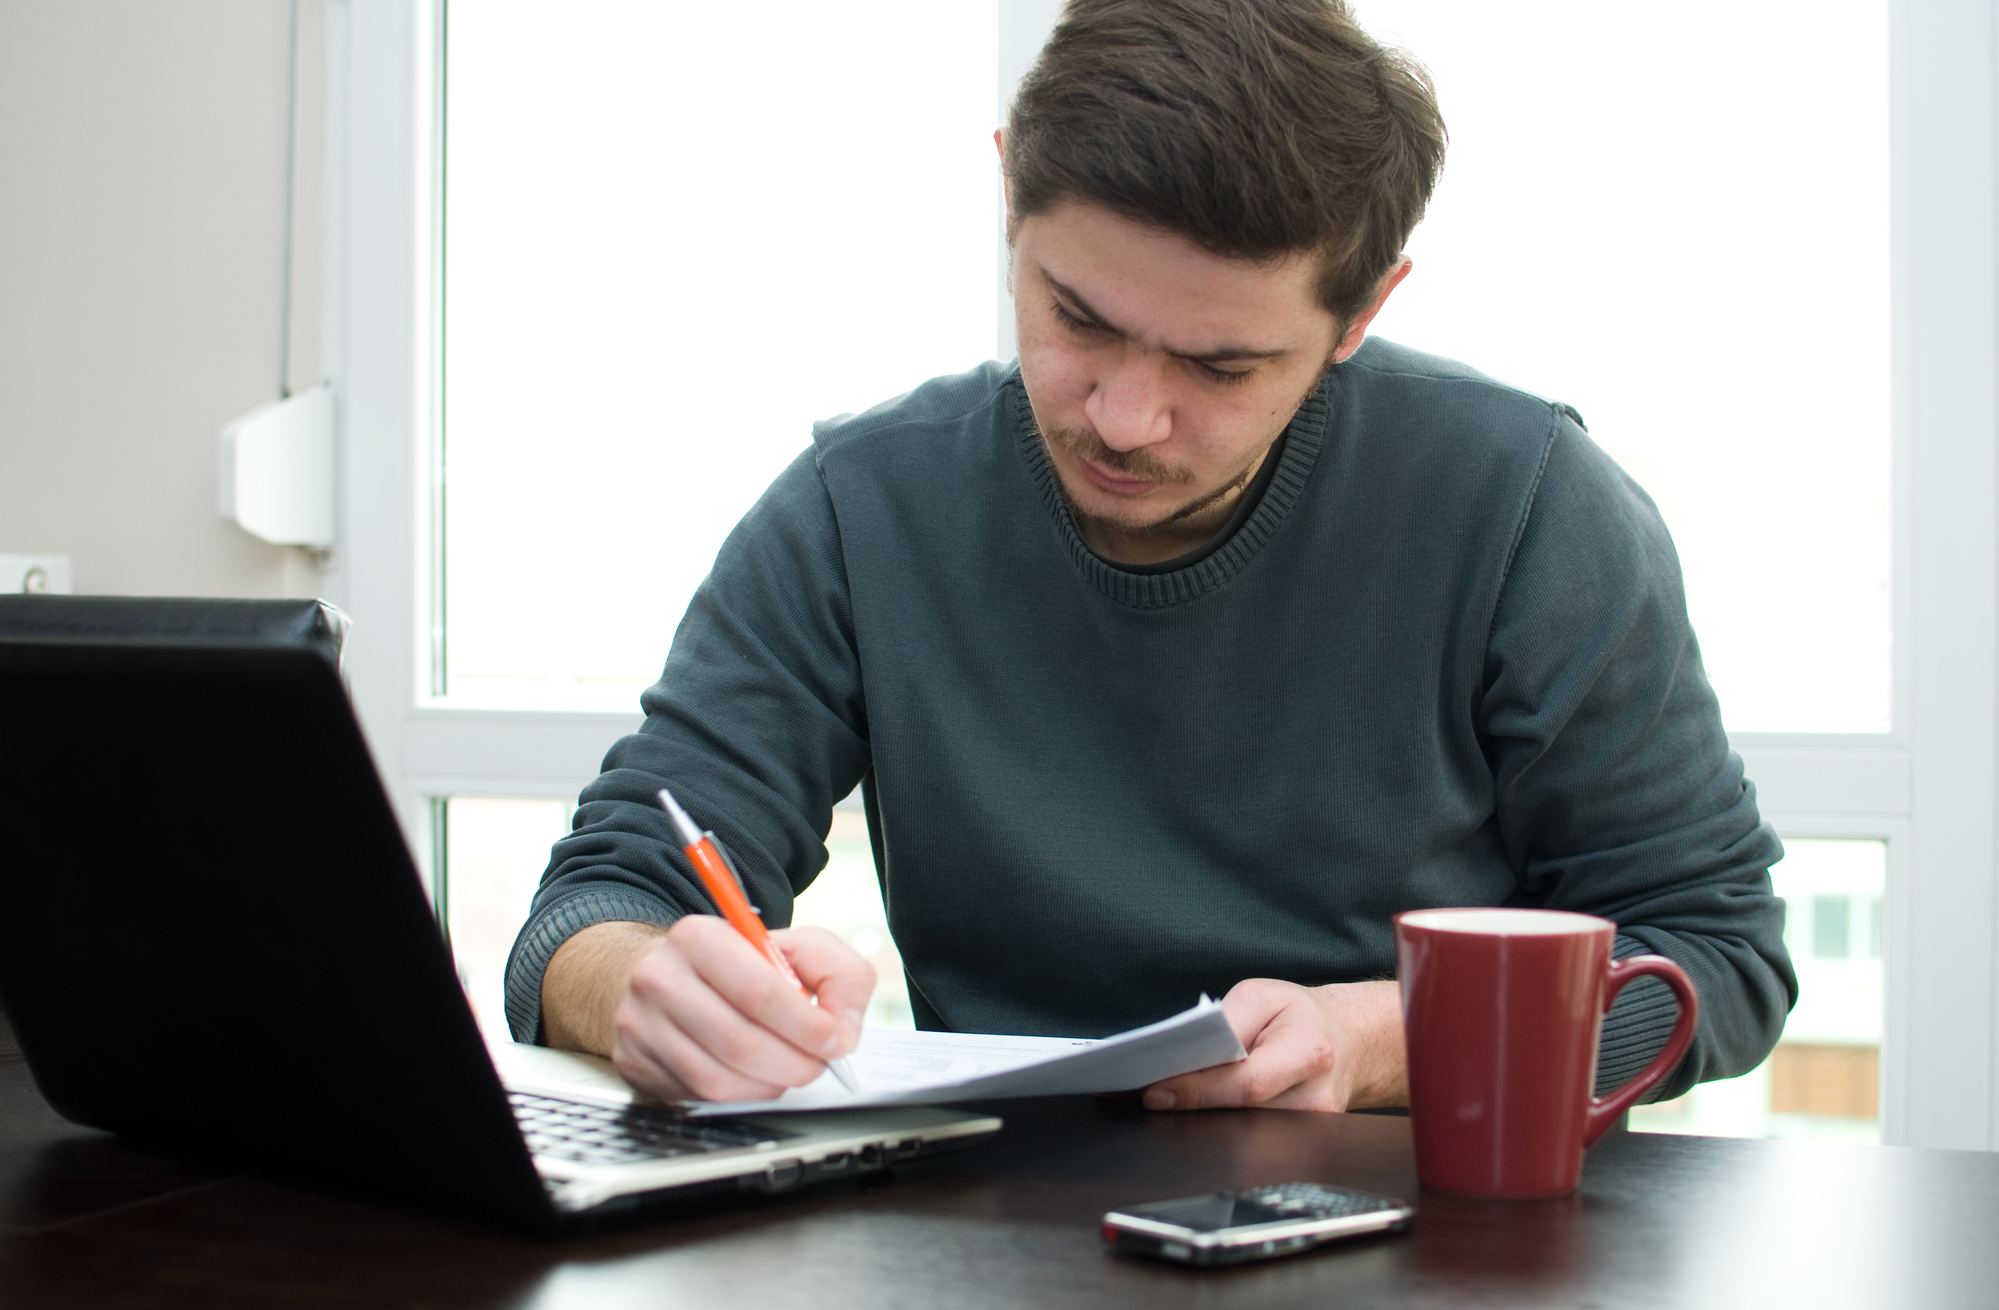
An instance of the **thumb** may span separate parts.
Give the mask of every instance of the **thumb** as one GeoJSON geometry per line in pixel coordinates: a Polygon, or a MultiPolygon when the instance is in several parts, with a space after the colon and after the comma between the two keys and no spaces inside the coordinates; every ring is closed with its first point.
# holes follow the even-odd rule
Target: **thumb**
{"type": "Polygon", "coordinates": [[[1225,1016],[1245,1050],[1254,1050],[1265,1031],[1296,997],[1296,993],[1302,990],[1294,985],[1267,979],[1247,979],[1233,986],[1222,1001],[1225,1016]]]}

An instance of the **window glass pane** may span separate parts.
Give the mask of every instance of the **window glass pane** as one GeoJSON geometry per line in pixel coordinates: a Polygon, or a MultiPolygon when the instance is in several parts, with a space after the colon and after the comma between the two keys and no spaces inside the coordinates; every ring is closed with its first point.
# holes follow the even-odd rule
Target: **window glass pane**
{"type": "Polygon", "coordinates": [[[491,1040],[510,1040],[504,1009],[504,971],[509,952],[524,922],[548,861],[551,844],[568,830],[572,803],[564,800],[458,796],[442,806],[445,829],[445,901],[451,943],[460,978],[481,1027],[491,1040]]]}
{"type": "Polygon", "coordinates": [[[1813,923],[1811,955],[1817,959],[1846,959],[1850,953],[1851,898],[1844,895],[1814,895],[1810,901],[1813,923]]]}
{"type": "Polygon", "coordinates": [[[1428,218],[1409,245],[1416,267],[1375,325],[1381,335],[1464,362],[1581,410],[1593,434],[1656,499],[1680,547],[1692,613],[1729,728],[1738,731],[1884,731],[1889,727],[1887,98],[1885,0],[1698,0],[1666,10],[1585,0],[1357,0],[1357,14],[1377,35],[1408,47],[1433,70],[1452,139],[1445,173],[1428,218]]]}
{"type": "Polygon", "coordinates": [[[971,368],[994,352],[997,169],[993,143],[997,20],[993,0],[667,5],[640,0],[485,0],[450,7],[447,61],[445,388],[447,691],[463,703],[627,709],[659,670],[686,602],[725,534],[776,474],[808,445],[812,420],[868,407],[933,376],[971,368]]]}
{"type": "Polygon", "coordinates": [[[869,1026],[907,1030],[915,1027],[900,957],[888,929],[864,812],[836,809],[827,842],[828,865],[794,905],[794,926],[819,926],[834,932],[874,965],[878,982],[865,1019],[869,1026]]]}
{"type": "MultiPolygon", "coordinates": [[[[443,807],[446,836],[446,909],[457,970],[483,1031],[493,1040],[510,1040],[504,1012],[504,967],[548,863],[551,845],[569,830],[573,801],[458,796],[443,807]]],[[[836,810],[827,843],[829,864],[795,904],[793,924],[818,926],[834,932],[874,964],[879,980],[865,1020],[872,1027],[909,1029],[914,1026],[899,957],[888,931],[863,812],[836,810]]]]}
{"type": "Polygon", "coordinates": [[[1785,938],[1799,977],[1800,997],[1773,1055],[1761,1067],[1739,1078],[1700,1085],[1677,1101],[1634,1109],[1630,1124],[1635,1129],[1723,1136],[1812,1138],[1879,1141],[1878,1096],[1883,1009],[1882,920],[1888,847],[1882,841],[1785,838],[1786,856],[1771,872],[1777,891],[1789,905],[1785,938]]]}

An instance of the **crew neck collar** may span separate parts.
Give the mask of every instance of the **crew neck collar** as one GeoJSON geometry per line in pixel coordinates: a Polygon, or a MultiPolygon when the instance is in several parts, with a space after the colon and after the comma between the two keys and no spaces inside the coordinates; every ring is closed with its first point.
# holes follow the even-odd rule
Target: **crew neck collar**
{"type": "Polygon", "coordinates": [[[1288,433],[1279,432],[1256,472],[1242,492],[1224,524],[1204,543],[1175,557],[1152,564],[1134,564],[1110,560],[1105,561],[1123,571],[1143,576],[1168,573],[1195,566],[1226,544],[1238,529],[1256,510],[1271,482],[1288,444],[1288,433]]]}
{"type": "Polygon", "coordinates": [[[1233,518],[1210,544],[1161,565],[1134,568],[1118,565],[1097,554],[1083,540],[1063,498],[1057,475],[1044,446],[1017,368],[1008,381],[1021,455],[1049,510],[1072,564],[1087,581],[1115,602],[1136,608],[1158,608],[1194,600],[1225,584],[1252,561],[1287,518],[1302,494],[1328,435],[1331,391],[1337,370],[1331,370],[1297,410],[1255,481],[1265,484],[1255,504],[1233,518]]]}

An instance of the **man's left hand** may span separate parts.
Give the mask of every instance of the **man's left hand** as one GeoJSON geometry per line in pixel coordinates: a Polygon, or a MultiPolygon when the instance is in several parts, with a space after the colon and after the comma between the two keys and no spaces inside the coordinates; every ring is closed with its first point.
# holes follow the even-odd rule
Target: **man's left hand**
{"type": "Polygon", "coordinates": [[[1399,984],[1392,980],[1308,987],[1271,979],[1248,979],[1233,986],[1222,1003],[1227,1017],[1249,1055],[1245,1060],[1166,1079],[1147,1087],[1142,1101],[1149,1110],[1255,1106],[1330,1111],[1407,1105],[1407,1086],[1399,984]]]}

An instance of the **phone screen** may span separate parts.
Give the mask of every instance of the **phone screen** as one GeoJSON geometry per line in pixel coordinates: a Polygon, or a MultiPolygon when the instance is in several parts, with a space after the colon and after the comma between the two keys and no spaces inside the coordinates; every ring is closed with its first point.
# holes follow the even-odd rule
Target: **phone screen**
{"type": "Polygon", "coordinates": [[[1133,1213],[1200,1232],[1212,1232],[1231,1227],[1267,1223],[1300,1216],[1286,1214],[1251,1200],[1224,1192],[1135,1207],[1133,1213]]]}

